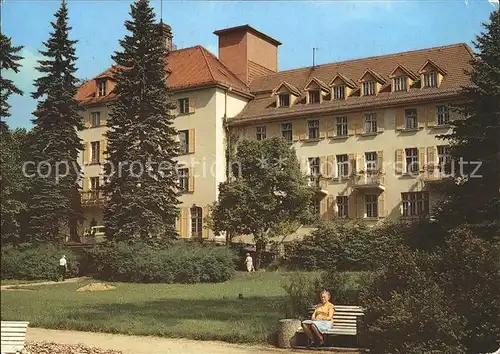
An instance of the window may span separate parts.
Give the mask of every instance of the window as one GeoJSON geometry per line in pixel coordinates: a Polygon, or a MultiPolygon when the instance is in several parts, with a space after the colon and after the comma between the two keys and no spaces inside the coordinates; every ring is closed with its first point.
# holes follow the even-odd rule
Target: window
{"type": "Polygon", "coordinates": [[[418,156],[418,149],[416,148],[407,148],[406,150],[405,148],[406,162],[406,173],[414,173],[418,172],[419,167],[418,156]]]}
{"type": "Polygon", "coordinates": [[[283,93],[279,94],[279,106],[282,107],[286,107],[290,106],[290,94],[286,93],[283,93]]]}
{"type": "Polygon", "coordinates": [[[417,114],[417,110],[415,109],[405,109],[405,128],[408,129],[417,129],[418,127],[417,114]]]}
{"type": "Polygon", "coordinates": [[[184,192],[188,191],[189,173],[189,172],[188,168],[180,168],[179,170],[178,168],[179,187],[182,192],[184,192]]]}
{"type": "Polygon", "coordinates": [[[424,87],[437,87],[437,72],[435,71],[432,72],[424,73],[424,87]]]}
{"type": "Polygon", "coordinates": [[[445,172],[445,166],[451,163],[451,159],[450,150],[449,146],[437,146],[438,162],[438,169],[441,173],[445,172]]]}
{"type": "Polygon", "coordinates": [[[347,136],[348,134],[348,128],[347,117],[336,117],[336,135],[339,136],[347,136]]]}
{"type": "Polygon", "coordinates": [[[179,136],[180,150],[180,154],[187,154],[189,151],[189,131],[187,130],[182,130],[184,131],[179,131],[178,138],[179,136]]]}
{"type": "Polygon", "coordinates": [[[93,141],[95,142],[91,142],[91,163],[94,164],[99,163],[100,161],[100,142],[98,141],[93,141]]]}
{"type": "Polygon", "coordinates": [[[436,105],[437,124],[440,125],[444,125],[449,124],[450,119],[449,112],[449,107],[446,105],[438,105],[437,107],[436,105]]]}
{"type": "Polygon", "coordinates": [[[366,216],[370,218],[378,217],[378,200],[377,195],[365,195],[365,200],[366,216]]]}
{"type": "Polygon", "coordinates": [[[178,100],[178,109],[180,114],[185,114],[189,113],[189,98],[183,98],[178,100]]]}
{"type": "Polygon", "coordinates": [[[343,218],[347,218],[348,216],[348,197],[346,196],[337,196],[338,216],[338,217],[343,218]]]}
{"type": "Polygon", "coordinates": [[[340,100],[345,99],[345,85],[335,85],[333,91],[334,99],[336,100],[340,100]]]}
{"type": "Polygon", "coordinates": [[[202,213],[202,208],[197,206],[195,207],[190,208],[191,220],[191,236],[194,237],[201,238],[202,236],[202,228],[203,224],[202,213]]]}
{"type": "Polygon", "coordinates": [[[308,159],[309,163],[309,168],[310,176],[318,176],[320,173],[320,158],[318,157],[313,157],[308,159]]]}
{"type": "Polygon", "coordinates": [[[98,95],[99,97],[107,95],[106,94],[106,81],[104,80],[100,80],[98,84],[98,95]]]}
{"type": "Polygon", "coordinates": [[[285,140],[290,141],[294,140],[293,139],[292,132],[292,123],[283,123],[285,124],[281,124],[281,128],[282,136],[285,140]]]}
{"type": "Polygon", "coordinates": [[[375,95],[376,82],[374,81],[371,81],[363,83],[363,95],[366,96],[375,95]]]}
{"type": "Polygon", "coordinates": [[[364,115],[364,132],[367,133],[376,133],[377,131],[377,121],[376,114],[374,113],[369,113],[364,115]]]}
{"type": "Polygon", "coordinates": [[[101,125],[100,120],[100,112],[92,112],[91,115],[91,127],[99,127],[101,125]]]}
{"type": "Polygon", "coordinates": [[[365,153],[365,157],[366,169],[367,173],[369,173],[377,170],[378,166],[377,159],[377,152],[367,152],[365,153]]]}
{"type": "Polygon", "coordinates": [[[318,216],[319,218],[320,214],[320,209],[321,211],[320,204],[321,202],[317,197],[314,201],[313,207],[313,211],[314,215],[318,216]]]}
{"type": "Polygon", "coordinates": [[[348,156],[349,155],[346,154],[342,155],[338,155],[336,156],[337,162],[337,169],[338,177],[348,177],[349,175],[349,163],[348,156]]]}
{"type": "Polygon", "coordinates": [[[429,197],[428,192],[407,192],[402,194],[403,216],[406,217],[424,216],[428,214],[429,210],[429,197]]]}
{"type": "Polygon", "coordinates": [[[99,177],[90,177],[90,187],[92,198],[97,198],[98,196],[100,183],[99,182],[99,177]]]}
{"type": "Polygon", "coordinates": [[[320,91],[318,90],[313,90],[308,92],[309,98],[309,103],[320,103],[320,91]]]}
{"type": "Polygon", "coordinates": [[[396,77],[393,79],[394,91],[407,91],[407,77],[405,76],[398,76],[400,77],[396,77]]]}
{"type": "Polygon", "coordinates": [[[266,139],[266,127],[264,126],[259,126],[261,127],[256,127],[256,139],[258,140],[262,140],[266,139]]]}
{"type": "Polygon", "coordinates": [[[313,121],[308,121],[308,138],[311,139],[315,139],[319,138],[319,120],[311,120],[313,121]]]}

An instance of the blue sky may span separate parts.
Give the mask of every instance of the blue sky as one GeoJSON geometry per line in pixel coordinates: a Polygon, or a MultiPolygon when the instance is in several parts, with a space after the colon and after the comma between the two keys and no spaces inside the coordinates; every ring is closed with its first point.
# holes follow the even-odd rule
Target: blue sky
{"type": "MultiPolygon", "coordinates": [[[[213,35],[214,30],[245,24],[249,24],[284,43],[279,48],[279,69],[283,70],[312,65],[312,48],[317,46],[316,59],[317,64],[463,42],[470,44],[482,30],[481,23],[487,21],[490,13],[494,8],[488,0],[446,0],[326,1],[177,1],[163,0],[163,20],[172,26],[174,33],[174,43],[180,48],[201,44],[217,55],[217,36],[213,35]]],[[[36,106],[36,101],[29,96],[33,90],[32,81],[37,77],[36,62],[41,58],[38,52],[42,47],[42,42],[48,39],[50,24],[59,5],[59,0],[3,0],[2,5],[2,31],[13,39],[14,45],[23,45],[23,68],[18,75],[8,74],[26,94],[22,97],[14,96],[9,101],[12,106],[12,115],[7,122],[12,127],[31,127],[32,112],[36,106]]],[[[112,65],[111,54],[118,49],[118,42],[125,34],[124,21],[129,18],[130,0],[69,0],[70,23],[73,28],[69,37],[79,40],[76,49],[78,58],[78,78],[91,78],[112,65]]],[[[158,16],[160,12],[160,0],[151,0],[158,16]]]]}

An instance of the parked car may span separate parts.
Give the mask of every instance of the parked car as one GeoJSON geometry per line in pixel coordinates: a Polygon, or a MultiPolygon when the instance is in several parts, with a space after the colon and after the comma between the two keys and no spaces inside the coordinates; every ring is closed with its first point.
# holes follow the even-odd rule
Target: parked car
{"type": "Polygon", "coordinates": [[[97,243],[105,241],[106,238],[105,233],[105,227],[101,225],[102,226],[95,226],[91,227],[90,240],[91,238],[93,242],[97,243]]]}

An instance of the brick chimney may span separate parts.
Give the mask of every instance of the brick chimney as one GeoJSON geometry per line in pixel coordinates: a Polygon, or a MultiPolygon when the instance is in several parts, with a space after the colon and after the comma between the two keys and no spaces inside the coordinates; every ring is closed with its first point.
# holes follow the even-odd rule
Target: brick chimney
{"type": "Polygon", "coordinates": [[[282,44],[275,39],[259,31],[248,25],[241,26],[218,30],[214,32],[218,37],[219,60],[225,65],[238,77],[244,82],[248,84],[253,78],[263,75],[278,71],[278,46],[282,44]]]}

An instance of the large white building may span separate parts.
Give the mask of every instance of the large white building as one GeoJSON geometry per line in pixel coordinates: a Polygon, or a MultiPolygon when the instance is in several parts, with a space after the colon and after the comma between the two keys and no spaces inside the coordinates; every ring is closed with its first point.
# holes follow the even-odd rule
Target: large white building
{"type": "MultiPolygon", "coordinates": [[[[465,43],[278,72],[278,41],[246,25],[213,32],[219,36],[219,58],[200,46],[177,50],[172,48],[171,35],[165,44],[172,49],[166,62],[168,88],[178,107],[175,123],[184,152],[177,160],[186,167],[181,172],[184,189],[178,227],[181,236],[187,238],[213,238],[213,232],[205,227],[203,220],[208,214],[208,206],[218,198],[218,184],[226,179],[227,128],[234,135],[251,139],[263,139],[273,136],[283,136],[295,147],[305,173],[312,175],[322,188],[317,200],[317,209],[322,218],[349,217],[363,218],[374,223],[385,218],[414,218],[427,214],[439,196],[440,164],[449,158],[445,142],[436,137],[449,131],[448,121],[455,118],[447,105],[459,99],[460,88],[469,81],[464,72],[474,54],[465,43]]],[[[86,147],[81,157],[85,175],[82,196],[85,214],[84,228],[88,228],[92,219],[102,225],[103,198],[98,189],[103,184],[100,164],[105,159],[106,142],[104,136],[109,103],[113,102],[114,72],[110,69],[85,83],[78,91],[77,98],[86,110],[81,113],[87,128],[79,133],[86,147]]]]}

